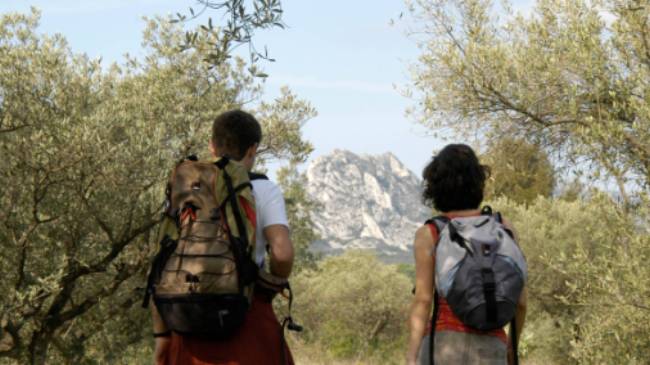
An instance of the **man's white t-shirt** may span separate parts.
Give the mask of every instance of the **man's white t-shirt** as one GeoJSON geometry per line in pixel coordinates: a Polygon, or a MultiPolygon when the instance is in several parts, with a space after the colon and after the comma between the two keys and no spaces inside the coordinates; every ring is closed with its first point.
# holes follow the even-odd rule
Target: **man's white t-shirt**
{"type": "Polygon", "coordinates": [[[288,227],[288,220],[286,214],[284,197],[280,188],[273,181],[262,179],[250,181],[253,187],[253,195],[255,200],[257,225],[256,228],[256,244],[255,261],[261,267],[263,267],[268,243],[265,238],[263,232],[263,228],[273,225],[283,225],[288,227]]]}

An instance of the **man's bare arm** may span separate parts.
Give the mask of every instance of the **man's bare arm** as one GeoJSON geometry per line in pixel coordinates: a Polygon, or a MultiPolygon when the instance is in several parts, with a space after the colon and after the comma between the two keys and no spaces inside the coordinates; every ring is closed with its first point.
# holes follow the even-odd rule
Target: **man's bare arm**
{"type": "Polygon", "coordinates": [[[270,261],[270,270],[271,274],[284,278],[288,278],[292,270],[294,258],[294,251],[293,244],[290,238],[288,226],[276,224],[268,226],[263,229],[263,233],[269,245],[270,261]]]}

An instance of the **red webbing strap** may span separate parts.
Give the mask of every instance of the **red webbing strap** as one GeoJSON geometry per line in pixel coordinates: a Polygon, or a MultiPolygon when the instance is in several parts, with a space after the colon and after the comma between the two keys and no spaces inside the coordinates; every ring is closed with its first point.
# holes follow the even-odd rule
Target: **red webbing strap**
{"type": "Polygon", "coordinates": [[[433,236],[434,245],[434,249],[435,249],[438,238],[438,229],[435,223],[434,222],[428,223],[427,224],[431,232],[432,238],[433,236]]]}

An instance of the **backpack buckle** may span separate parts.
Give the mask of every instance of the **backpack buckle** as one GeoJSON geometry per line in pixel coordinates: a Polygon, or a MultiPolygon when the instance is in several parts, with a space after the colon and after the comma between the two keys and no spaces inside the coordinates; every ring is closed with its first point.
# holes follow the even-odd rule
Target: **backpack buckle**
{"type": "Polygon", "coordinates": [[[492,208],[488,205],[487,205],[482,208],[480,213],[483,215],[492,215],[493,213],[493,212],[492,208]]]}
{"type": "Polygon", "coordinates": [[[484,257],[485,256],[489,256],[492,251],[492,246],[488,244],[484,244],[482,245],[481,246],[481,251],[484,257]]]}

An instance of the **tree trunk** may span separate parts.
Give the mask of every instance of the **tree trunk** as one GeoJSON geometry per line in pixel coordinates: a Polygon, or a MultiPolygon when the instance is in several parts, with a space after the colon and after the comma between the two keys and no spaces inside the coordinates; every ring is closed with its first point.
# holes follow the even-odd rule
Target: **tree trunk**
{"type": "Polygon", "coordinates": [[[49,336],[44,336],[42,337],[36,337],[33,341],[30,346],[30,353],[29,353],[31,365],[42,365],[46,364],[47,358],[47,354],[50,343],[49,336]]]}

